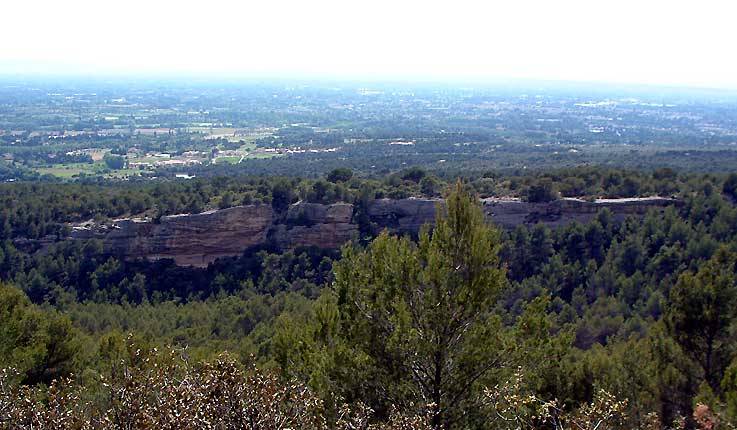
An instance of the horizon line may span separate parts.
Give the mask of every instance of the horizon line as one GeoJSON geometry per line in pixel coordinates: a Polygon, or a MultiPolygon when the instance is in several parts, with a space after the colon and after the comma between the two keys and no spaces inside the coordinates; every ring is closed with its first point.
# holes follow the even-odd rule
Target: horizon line
{"type": "Polygon", "coordinates": [[[127,72],[119,71],[97,71],[87,72],[80,70],[46,71],[42,70],[12,71],[1,70],[4,62],[0,61],[0,80],[47,80],[57,79],[72,80],[91,79],[98,81],[120,80],[125,81],[160,81],[178,82],[186,80],[201,83],[229,83],[284,82],[301,83],[310,82],[331,83],[421,85],[470,85],[493,86],[501,84],[556,85],[569,85],[615,87],[623,89],[647,89],[714,92],[718,91],[737,92],[737,86],[723,85],[704,85],[688,83],[660,83],[641,81],[636,82],[626,81],[550,78],[522,76],[518,77],[506,76],[407,74],[344,74],[254,71],[250,72],[216,72],[198,71],[178,72],[156,71],[127,72]]]}

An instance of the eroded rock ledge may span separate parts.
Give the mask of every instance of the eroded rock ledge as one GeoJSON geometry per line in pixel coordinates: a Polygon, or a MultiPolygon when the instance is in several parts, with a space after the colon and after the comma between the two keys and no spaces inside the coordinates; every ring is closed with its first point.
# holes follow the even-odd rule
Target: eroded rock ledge
{"type": "MultiPolygon", "coordinates": [[[[322,204],[299,202],[290,206],[286,214],[275,214],[271,206],[266,204],[241,206],[195,214],[186,214],[163,217],[158,223],[147,219],[119,219],[109,226],[98,226],[89,224],[73,226],[72,239],[102,238],[106,250],[128,258],[145,258],[150,260],[172,258],[178,265],[204,267],[221,257],[240,255],[246,248],[271,241],[283,249],[302,245],[329,248],[336,248],[360,234],[354,205],[348,203],[322,204]]],[[[558,227],[574,220],[585,223],[594,218],[600,209],[608,208],[615,218],[623,218],[628,215],[641,216],[651,209],[662,210],[667,206],[680,204],[679,200],[658,197],[631,199],[611,199],[592,201],[564,199],[548,203],[530,203],[508,198],[491,198],[482,200],[483,207],[491,220],[504,228],[513,228],[521,224],[544,223],[552,227],[558,227]]],[[[423,224],[434,222],[436,206],[442,204],[442,200],[409,198],[398,200],[380,199],[372,201],[365,212],[374,230],[388,229],[393,233],[416,233],[423,224]]]]}

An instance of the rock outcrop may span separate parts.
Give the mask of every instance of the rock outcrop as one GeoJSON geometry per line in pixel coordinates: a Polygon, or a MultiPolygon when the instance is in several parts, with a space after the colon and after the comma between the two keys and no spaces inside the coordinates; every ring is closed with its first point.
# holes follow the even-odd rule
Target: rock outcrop
{"type": "Polygon", "coordinates": [[[272,224],[273,212],[270,205],[241,206],[195,214],[179,215],[162,217],[159,223],[130,219],[118,220],[111,232],[106,235],[104,241],[105,246],[110,252],[132,258],[145,258],[152,260],[171,258],[179,265],[204,267],[219,257],[239,255],[248,247],[265,242],[272,224]]]}
{"type": "Polygon", "coordinates": [[[285,223],[275,225],[274,239],[281,248],[289,248],[297,246],[315,246],[327,248],[338,248],[358,234],[358,225],[352,222],[354,205],[347,203],[337,203],[329,205],[301,202],[289,206],[285,223]]]}
{"type": "MultiPolygon", "coordinates": [[[[681,204],[677,199],[658,197],[645,197],[643,198],[601,199],[590,201],[571,198],[567,198],[545,203],[532,203],[523,201],[517,198],[489,198],[480,200],[488,218],[497,225],[507,229],[512,229],[521,224],[531,225],[540,222],[554,228],[560,227],[574,220],[584,223],[590,222],[601,209],[608,208],[616,219],[622,219],[629,215],[642,216],[650,209],[661,210],[668,206],[681,204]]],[[[422,225],[434,223],[436,206],[443,203],[441,199],[419,199],[412,198],[399,200],[381,199],[373,201],[369,206],[368,212],[370,220],[381,228],[386,228],[393,233],[417,233],[422,225]]]]}
{"type": "MultiPolygon", "coordinates": [[[[96,226],[86,223],[72,228],[72,239],[102,238],[105,247],[112,253],[129,258],[145,258],[151,260],[171,258],[179,265],[203,267],[221,257],[241,255],[245,249],[251,246],[271,242],[284,249],[300,246],[316,246],[326,248],[337,248],[358,235],[359,227],[354,216],[354,206],[348,203],[322,204],[299,202],[290,206],[286,213],[275,214],[270,204],[241,206],[195,214],[187,214],[163,217],[158,223],[148,219],[119,219],[109,226],[96,226]]],[[[601,209],[608,208],[616,219],[630,215],[641,216],[651,209],[660,210],[680,202],[674,199],[653,197],[649,198],[586,201],[577,199],[563,199],[548,203],[531,203],[509,198],[489,198],[481,201],[490,220],[509,230],[521,224],[543,223],[557,228],[574,220],[585,223],[592,220],[601,209]]],[[[436,207],[443,204],[442,200],[409,198],[400,200],[378,199],[369,204],[365,214],[373,227],[380,230],[385,228],[395,234],[416,234],[424,223],[434,223],[436,207]]]]}
{"type": "Polygon", "coordinates": [[[438,199],[428,199],[410,198],[397,200],[387,199],[378,199],[371,202],[368,207],[368,215],[371,222],[382,228],[386,228],[392,233],[416,233],[426,223],[430,224],[434,223],[437,205],[442,204],[442,200],[438,199]]]}
{"type": "Polygon", "coordinates": [[[645,197],[643,198],[601,199],[590,201],[572,198],[567,198],[546,203],[532,203],[513,198],[493,198],[483,199],[482,203],[487,214],[496,224],[507,229],[511,229],[521,224],[534,224],[541,222],[553,228],[561,227],[573,221],[584,223],[590,222],[604,208],[609,209],[615,219],[622,219],[629,215],[641,216],[651,209],[661,211],[668,206],[681,204],[677,199],[658,197],[645,197]]]}

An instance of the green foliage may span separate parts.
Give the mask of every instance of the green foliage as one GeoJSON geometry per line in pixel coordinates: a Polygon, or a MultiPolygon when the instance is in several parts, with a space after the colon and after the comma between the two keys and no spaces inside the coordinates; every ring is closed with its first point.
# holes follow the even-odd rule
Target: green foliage
{"type": "Polygon", "coordinates": [[[5,284],[0,284],[0,368],[13,367],[17,369],[23,382],[30,384],[41,382],[47,383],[56,378],[67,374],[73,370],[80,345],[77,333],[68,318],[53,311],[45,311],[32,304],[22,292],[5,284]]]}
{"type": "Polygon", "coordinates": [[[737,281],[735,274],[737,258],[726,249],[722,248],[695,274],[687,272],[681,274],[670,295],[670,304],[665,320],[671,334],[686,354],[694,360],[703,369],[703,377],[714,392],[719,392],[723,375],[733,353],[734,340],[730,328],[737,314],[737,281]]]}
{"type": "Polygon", "coordinates": [[[726,369],[724,378],[721,382],[721,390],[724,394],[725,412],[732,422],[737,422],[737,358],[734,358],[731,363],[726,369]]]}
{"type": "Polygon", "coordinates": [[[493,411],[491,415],[495,428],[522,430],[530,430],[542,428],[551,428],[557,430],[600,430],[621,428],[625,422],[627,401],[618,399],[610,393],[604,390],[599,390],[591,402],[573,411],[567,411],[556,399],[550,400],[541,397],[534,391],[528,390],[523,374],[519,371],[501,386],[494,389],[487,389],[484,395],[486,402],[493,411]]]}
{"type": "Polygon", "coordinates": [[[433,176],[426,176],[421,179],[419,183],[422,194],[426,196],[431,197],[438,195],[441,187],[441,184],[439,180],[433,176]]]}
{"type": "Polygon", "coordinates": [[[273,184],[271,190],[271,202],[272,206],[277,213],[281,213],[286,211],[291,203],[295,202],[296,196],[292,186],[286,179],[282,179],[273,184]]]}
{"type": "Polygon", "coordinates": [[[723,192],[732,198],[737,200],[737,173],[733,173],[728,176],[723,185],[723,192]]]}
{"type": "Polygon", "coordinates": [[[402,179],[407,181],[411,181],[417,183],[418,183],[428,174],[425,170],[419,167],[414,167],[404,171],[400,174],[402,179]]]}
{"type": "Polygon", "coordinates": [[[327,176],[327,180],[333,183],[346,182],[350,180],[353,176],[353,171],[347,168],[336,168],[329,172],[327,176]]]}
{"type": "MultiPolygon", "coordinates": [[[[525,383],[507,392],[526,408],[513,427],[566,428],[561,416],[578,429],[620,425],[620,413],[612,422],[596,418],[628,398],[624,428],[680,428],[682,423],[713,429],[737,417],[737,366],[735,357],[734,254],[737,249],[737,176],[734,172],[733,135],[700,130],[691,113],[724,130],[733,129],[734,106],[685,103],[664,107],[629,106],[573,107],[557,121],[538,121],[581,99],[548,94],[530,103],[504,91],[413,88],[412,95],[386,87],[371,95],[344,89],[257,87],[216,91],[196,85],[177,89],[113,87],[100,92],[77,81],[73,100],[51,95],[66,92],[7,85],[0,121],[0,181],[0,279],[19,288],[0,287],[0,364],[19,367],[25,388],[0,384],[0,415],[19,402],[35,427],[84,428],[86,415],[113,395],[138,419],[146,413],[160,427],[206,427],[200,423],[167,421],[167,413],[204,413],[213,425],[236,427],[223,405],[253,400],[252,392],[238,391],[251,380],[239,372],[251,353],[266,367],[277,367],[301,381],[293,385],[272,375],[259,379],[285,400],[283,387],[313,388],[326,402],[328,421],[354,428],[382,427],[393,406],[441,412],[435,419],[470,428],[505,427],[477,409],[483,385],[494,394],[496,384],[519,375],[525,383]],[[72,224],[91,220],[105,226],[114,218],[162,216],[249,204],[271,204],[280,222],[296,200],[326,204],[352,202],[361,238],[332,272],[335,253],[310,249],[278,251],[269,244],[217,262],[205,269],[177,267],[170,261],[127,261],[110,254],[98,240],[67,242],[72,224]],[[368,215],[374,198],[436,197],[460,175],[480,197],[520,197],[532,202],[549,202],[562,196],[588,199],[659,195],[679,197],[683,204],[645,215],[581,214],[581,221],[552,228],[526,224],[509,232],[491,233],[495,266],[507,267],[504,290],[467,287],[472,281],[458,276],[453,245],[464,259],[478,251],[470,238],[453,242],[445,232],[459,229],[448,223],[413,240],[380,235],[368,215]],[[125,168],[124,154],[202,152],[203,165],[157,169],[123,181],[83,175],[65,180],[37,173],[62,171],[72,163],[92,163],[88,148],[106,152],[103,171],[125,168]],[[161,373],[150,364],[172,364],[147,352],[149,346],[173,345],[211,364],[161,373]],[[626,125],[618,132],[606,127],[591,140],[591,109],[626,125]],[[45,384],[74,370],[95,404],[74,397],[76,385],[45,384]],[[232,124],[234,135],[212,139],[207,130],[187,131],[191,123],[232,124]],[[114,121],[100,114],[114,93],[137,102],[115,105],[122,114],[114,121]],[[225,149],[252,152],[238,163],[211,163],[212,156],[225,149]],[[115,389],[101,391],[95,382],[121,362],[128,366],[113,382],[115,389]],[[360,406],[363,416],[342,415],[343,400],[369,402],[377,411],[360,406]],[[451,344],[441,334],[465,317],[471,322],[451,344]],[[281,157],[257,159],[264,148],[301,149],[281,157]],[[492,366],[464,391],[466,376],[486,367],[492,366]],[[135,332],[138,357],[122,333],[135,332]],[[185,391],[187,381],[214,389],[185,391]],[[223,349],[238,358],[215,362],[223,349]],[[169,127],[169,132],[142,133],[148,128],[169,127]],[[195,179],[177,180],[175,173],[195,174],[195,179]],[[100,130],[115,130],[123,135],[105,137],[100,130]],[[440,383],[429,374],[440,367],[440,383]],[[56,129],[71,132],[49,138],[56,129]],[[454,408],[467,414],[458,420],[454,408]]],[[[426,417],[396,415],[389,428],[408,428],[426,417]]],[[[286,224],[309,226],[307,217],[296,214],[286,224]]],[[[553,210],[538,219],[556,222],[553,210]]],[[[94,419],[108,413],[102,406],[94,419]]],[[[146,427],[133,419],[128,426],[146,427]]]]}
{"type": "Polygon", "coordinates": [[[545,177],[537,180],[532,184],[529,187],[524,194],[526,201],[534,203],[539,203],[552,201],[557,199],[558,195],[554,189],[552,179],[545,177]]]}
{"type": "Polygon", "coordinates": [[[342,259],[336,267],[334,287],[327,292],[316,312],[317,328],[313,334],[318,349],[333,362],[347,360],[353,367],[351,374],[327,374],[327,378],[343,378],[332,382],[343,396],[361,394],[380,410],[387,410],[389,403],[406,407],[430,403],[436,406],[435,422],[460,425],[464,410],[472,406],[478,397],[478,384],[493,369],[502,365],[499,334],[500,320],[491,311],[504,282],[504,273],[498,266],[499,232],[485,223],[481,209],[473,196],[459,183],[447,200],[447,209],[440,208],[432,235],[427,228],[421,233],[418,244],[383,233],[363,252],[346,248],[342,259]],[[355,371],[366,378],[355,379],[355,371]]]}
{"type": "Polygon", "coordinates": [[[125,159],[124,157],[108,153],[103,156],[103,160],[108,168],[116,170],[121,169],[125,166],[125,159]]]}
{"type": "MultiPolygon", "coordinates": [[[[64,222],[132,215],[170,214],[248,203],[273,203],[281,212],[298,199],[327,203],[341,200],[355,203],[354,220],[360,227],[362,244],[369,244],[378,232],[367,215],[373,199],[385,197],[434,196],[450,176],[428,171],[417,183],[396,173],[377,180],[353,178],[346,182],[265,177],[199,178],[193,180],[116,183],[12,183],[0,185],[0,278],[24,290],[45,322],[65,314],[73,323],[72,343],[85,346],[57,376],[74,369],[88,379],[121,357],[122,333],[136,332],[141,345],[186,347],[191,358],[210,360],[226,349],[245,362],[252,353],[263,366],[278,368],[308,384],[325,402],[327,417],[338,418],[342,402],[368,402],[376,411],[370,416],[383,420],[393,406],[430,412],[433,390],[424,388],[412,370],[430,366],[437,346],[419,337],[438,321],[448,321],[448,309],[472,299],[446,299],[443,312],[428,305],[456,282],[450,262],[454,257],[440,246],[442,229],[411,239],[381,235],[371,246],[346,250],[336,279],[331,267],[339,254],[314,248],[278,251],[267,246],[246,250],[240,258],[220,259],[206,269],[177,267],[170,261],[126,261],[107,254],[100,241],[55,241],[53,235],[69,234],[64,222]],[[101,341],[98,349],[86,344],[88,337],[101,341]],[[371,320],[360,309],[370,310],[371,320]]],[[[625,185],[637,184],[638,193],[678,193],[683,197],[680,205],[629,218],[606,211],[586,215],[586,221],[553,228],[532,224],[492,234],[499,265],[507,267],[504,292],[491,294],[480,319],[486,324],[473,327],[446,358],[465,365],[442,372],[440,420],[467,427],[483,427],[485,418],[472,399],[455,402],[468,413],[458,421],[448,406],[463,386],[461,373],[481,367],[481,359],[496,360],[468,391],[475,396],[512,376],[509,372],[521,365],[526,389],[541,399],[557,399],[566,412],[591,404],[599,388],[628,401],[626,428],[643,427],[655,411],[665,427],[691,416],[699,393],[707,385],[714,395],[708,410],[726,419],[735,404],[731,349],[734,321],[727,298],[730,285],[730,258],[716,257],[735,251],[737,212],[728,193],[717,192],[725,177],[682,174],[667,171],[635,172],[583,168],[540,175],[470,174],[467,188],[486,195],[521,196],[541,178],[549,178],[562,195],[614,197],[625,193],[625,185]],[[722,318],[716,319],[715,364],[708,384],[700,360],[705,330],[715,309],[722,318]],[[665,330],[666,321],[675,321],[678,307],[685,328],[665,330]]],[[[17,359],[25,376],[25,357],[8,355],[9,365],[17,359]]],[[[39,357],[31,347],[22,347],[17,354],[39,357]]],[[[458,246],[470,252],[475,248],[467,241],[458,246]]],[[[297,213],[291,224],[307,223],[297,213]]],[[[26,379],[28,383],[49,378],[44,376],[26,379]]]]}
{"type": "Polygon", "coordinates": [[[358,428],[369,430],[431,430],[427,417],[393,412],[388,420],[377,423],[370,423],[371,410],[362,405],[341,405],[339,418],[326,419],[322,401],[300,381],[283,381],[273,372],[263,371],[252,365],[245,368],[225,353],[209,361],[191,362],[181,350],[171,349],[163,353],[134,343],[130,337],[120,348],[120,359],[111,363],[111,367],[100,376],[101,383],[80,384],[80,380],[66,379],[52,382],[48,389],[40,387],[21,387],[13,383],[12,373],[4,369],[0,370],[0,423],[3,429],[53,428],[91,430],[96,429],[139,429],[143,430],[166,429],[242,429],[246,430],[292,428],[315,430],[352,430],[358,428]]]}
{"type": "MultiPolygon", "coordinates": [[[[228,351],[247,357],[252,354],[258,357],[260,362],[268,364],[273,354],[274,336],[278,319],[287,314],[294,316],[306,314],[311,310],[311,300],[298,293],[259,294],[245,290],[237,294],[212,297],[206,300],[183,303],[168,301],[154,304],[146,303],[140,305],[97,303],[87,302],[70,306],[66,312],[76,325],[95,338],[103,338],[111,333],[133,332],[144,336],[160,347],[168,345],[185,348],[192,359],[208,359],[221,352],[228,351]]],[[[111,361],[101,356],[101,362],[111,361]]]]}
{"type": "Polygon", "coordinates": [[[331,263],[338,251],[315,248],[299,248],[278,253],[270,252],[260,248],[249,249],[239,258],[223,259],[214,263],[208,270],[174,265],[173,260],[162,260],[154,262],[127,261],[108,255],[99,241],[64,241],[49,247],[45,252],[24,258],[12,247],[5,276],[28,294],[32,301],[39,303],[46,301],[59,305],[66,301],[87,301],[136,304],[172,300],[189,300],[204,299],[222,293],[235,294],[245,289],[261,293],[275,294],[282,291],[294,291],[309,297],[317,295],[320,288],[330,279],[331,263]]]}

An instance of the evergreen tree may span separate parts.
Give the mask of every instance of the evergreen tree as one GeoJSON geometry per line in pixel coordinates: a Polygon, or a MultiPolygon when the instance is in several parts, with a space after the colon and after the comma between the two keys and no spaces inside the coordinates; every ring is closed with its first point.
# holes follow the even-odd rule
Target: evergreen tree
{"type": "Polygon", "coordinates": [[[666,314],[666,324],[671,334],[687,356],[694,360],[703,370],[703,377],[715,393],[720,393],[720,382],[733,350],[733,337],[730,328],[737,314],[737,280],[735,276],[735,256],[723,247],[696,274],[685,272],[680,276],[670,295],[670,306],[666,314]]]}
{"type": "MultiPolygon", "coordinates": [[[[328,294],[334,295],[341,329],[337,331],[345,348],[354,354],[353,361],[367,377],[362,388],[365,399],[371,395],[366,390],[375,390],[374,399],[387,405],[433,404],[435,409],[434,425],[460,426],[478,399],[480,381],[503,362],[500,352],[500,321],[492,310],[505,279],[498,257],[499,232],[487,224],[478,201],[459,182],[447,200],[447,208],[439,208],[434,230],[422,229],[417,246],[410,239],[393,237],[384,231],[365,251],[346,249],[342,260],[336,265],[334,286],[328,294]]],[[[322,343],[328,346],[336,344],[333,340],[322,343]]],[[[322,312],[334,318],[335,312],[322,312]]]]}
{"type": "Polygon", "coordinates": [[[44,311],[32,304],[24,293],[17,289],[0,283],[0,368],[13,367],[19,371],[23,382],[31,384],[40,382],[47,383],[60,376],[64,376],[72,370],[80,346],[78,336],[68,318],[54,311],[44,311]]]}

